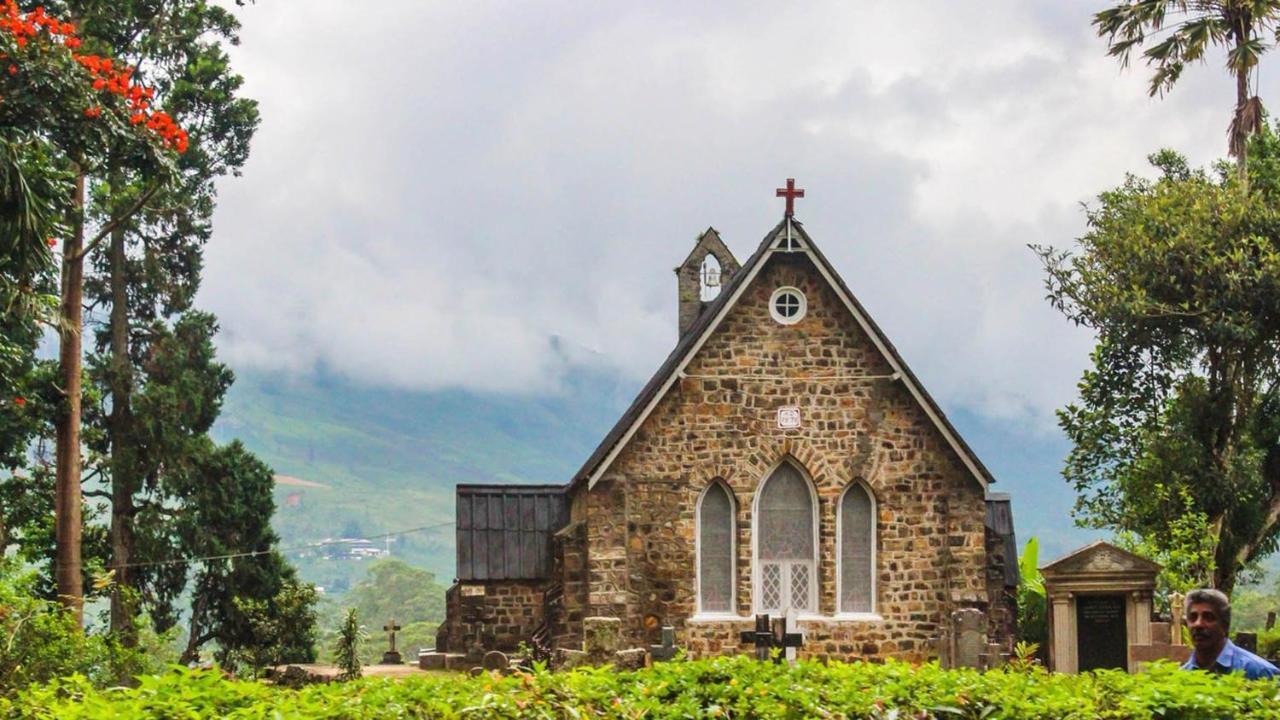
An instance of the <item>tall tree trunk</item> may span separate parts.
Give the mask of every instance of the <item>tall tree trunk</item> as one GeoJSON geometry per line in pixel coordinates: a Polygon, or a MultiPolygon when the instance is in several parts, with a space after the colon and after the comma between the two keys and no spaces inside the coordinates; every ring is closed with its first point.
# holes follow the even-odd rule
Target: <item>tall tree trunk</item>
{"type": "MultiPolygon", "coordinates": [[[[134,500],[138,485],[135,441],[132,435],[131,395],[132,391],[132,365],[129,354],[128,296],[127,292],[125,230],[122,224],[111,231],[109,254],[109,283],[111,295],[110,334],[110,355],[108,365],[108,383],[112,409],[107,419],[109,441],[111,450],[110,473],[112,488],[112,508],[110,534],[112,557],[111,565],[115,572],[110,611],[110,627],[126,647],[136,646],[137,639],[133,623],[135,611],[132,600],[135,583],[129,566],[135,545],[134,524],[135,509],[134,500]]],[[[119,187],[119,182],[112,182],[112,188],[119,187]]]]}
{"type": "Polygon", "coordinates": [[[56,420],[55,529],[55,573],[59,601],[72,612],[78,625],[83,624],[83,590],[81,548],[82,527],[80,434],[81,424],[82,329],[83,321],[83,269],[85,174],[77,169],[73,193],[73,232],[65,245],[62,271],[59,364],[59,376],[65,398],[56,420]]]}

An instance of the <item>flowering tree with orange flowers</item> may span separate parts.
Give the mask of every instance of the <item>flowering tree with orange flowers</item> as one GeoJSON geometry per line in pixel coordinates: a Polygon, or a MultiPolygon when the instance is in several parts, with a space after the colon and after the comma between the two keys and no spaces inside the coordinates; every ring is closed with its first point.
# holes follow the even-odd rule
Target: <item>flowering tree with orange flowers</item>
{"type": "MultiPolygon", "coordinates": [[[[238,444],[218,448],[207,435],[233,375],[214,355],[215,318],[192,307],[200,278],[202,246],[210,239],[217,178],[240,171],[259,120],[255,101],[239,95],[242,79],[232,71],[222,44],[236,44],[239,23],[229,3],[213,4],[203,0],[51,0],[46,11],[18,0],[28,48],[33,36],[65,49],[88,83],[71,87],[56,105],[36,102],[41,108],[62,107],[44,125],[67,146],[93,148],[93,164],[73,163],[87,187],[66,231],[49,235],[62,239],[64,288],[80,287],[66,279],[70,256],[83,261],[85,303],[99,310],[82,326],[92,340],[85,362],[85,469],[98,480],[84,495],[109,501],[99,518],[110,518],[107,529],[92,517],[86,527],[85,564],[102,569],[110,597],[111,633],[125,646],[135,642],[136,617],[144,610],[157,631],[165,631],[185,615],[190,624],[184,659],[193,661],[211,641],[225,654],[261,644],[242,608],[257,607],[287,616],[289,589],[299,585],[293,570],[274,548],[270,471],[238,444]],[[172,559],[251,550],[258,553],[229,563],[175,564],[172,559]],[[188,613],[176,607],[184,598],[192,602],[188,613]],[[75,27],[53,17],[75,18],[75,27]]],[[[81,463],[68,461],[67,453],[79,450],[78,425],[58,424],[58,487],[76,486],[81,463]]],[[[63,549],[72,544],[60,538],[55,568],[60,587],[70,580],[63,549]]],[[[24,542],[22,550],[40,562],[51,543],[24,542]]],[[[62,370],[80,358],[64,332],[62,370]]],[[[68,404],[81,394],[62,390],[55,400],[68,404]]],[[[57,513],[65,528],[80,527],[66,520],[65,501],[57,513]]],[[[0,478],[0,516],[4,515],[5,481],[0,478]]],[[[41,56],[65,64],[67,55],[41,56]]],[[[307,661],[303,652],[288,661],[307,661]]]]}
{"type": "MultiPolygon", "coordinates": [[[[58,384],[62,395],[55,416],[56,451],[55,466],[56,581],[58,597],[79,616],[83,599],[83,570],[81,558],[81,428],[83,295],[85,257],[117,227],[140,211],[176,172],[177,156],[188,150],[189,136],[168,114],[153,107],[156,91],[135,81],[133,67],[114,61],[104,52],[95,53],[79,35],[74,24],[51,15],[42,6],[23,12],[14,0],[0,1],[0,138],[9,162],[2,172],[8,180],[0,190],[1,223],[17,230],[0,238],[2,255],[11,261],[5,268],[5,294],[13,298],[10,307],[21,307],[21,297],[37,294],[41,274],[53,271],[53,250],[61,244],[61,279],[56,320],[60,341],[58,384]],[[87,237],[85,178],[109,166],[134,170],[150,179],[147,187],[87,237]]],[[[7,410],[22,412],[28,405],[22,396],[15,396],[7,410]]]]}

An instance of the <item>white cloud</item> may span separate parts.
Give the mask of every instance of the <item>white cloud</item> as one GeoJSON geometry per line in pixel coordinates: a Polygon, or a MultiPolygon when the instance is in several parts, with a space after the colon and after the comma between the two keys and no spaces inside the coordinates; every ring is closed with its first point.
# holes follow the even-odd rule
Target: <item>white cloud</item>
{"type": "Polygon", "coordinates": [[[250,96],[261,99],[264,122],[244,177],[224,182],[202,299],[223,321],[222,353],[236,366],[305,369],[320,365],[374,384],[546,391],[584,357],[640,378],[650,373],[675,341],[674,267],[703,228],[714,224],[742,257],[781,214],[771,189],[791,175],[810,191],[797,214],[943,404],[1048,425],[1052,409],[1070,398],[1090,342],[1043,302],[1039,268],[1026,243],[1068,244],[1084,225],[1079,203],[1142,166],[1146,153],[1169,144],[1203,163],[1221,152],[1232,88],[1218,67],[1192,68],[1167,100],[1149,100],[1142,70],[1121,73],[1088,28],[1089,4],[1008,0],[981,3],[756,3],[538,4],[382,2],[372,11],[340,0],[312,0],[305,5],[269,3],[243,9],[243,45],[233,54],[250,96]]]}

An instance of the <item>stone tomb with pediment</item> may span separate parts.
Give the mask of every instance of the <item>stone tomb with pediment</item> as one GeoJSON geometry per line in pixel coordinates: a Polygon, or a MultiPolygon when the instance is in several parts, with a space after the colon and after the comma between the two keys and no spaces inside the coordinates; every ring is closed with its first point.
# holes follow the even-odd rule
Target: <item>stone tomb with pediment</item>
{"type": "Polygon", "coordinates": [[[1161,565],[1102,541],[1098,541],[1077,550],[1041,568],[1044,578],[1047,603],[1048,653],[1050,669],[1060,672],[1073,673],[1101,669],[1122,669],[1133,672],[1144,662],[1162,658],[1184,660],[1188,652],[1170,624],[1153,620],[1153,594],[1161,565]]]}

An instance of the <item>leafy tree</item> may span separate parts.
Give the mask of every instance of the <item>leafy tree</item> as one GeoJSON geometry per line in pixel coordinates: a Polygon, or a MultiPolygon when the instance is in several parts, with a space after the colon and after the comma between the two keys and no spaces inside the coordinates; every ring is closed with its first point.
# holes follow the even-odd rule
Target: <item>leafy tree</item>
{"type": "MultiPolygon", "coordinates": [[[[91,91],[125,96],[132,111],[125,127],[142,126],[179,153],[159,184],[154,167],[134,162],[129,136],[98,133],[91,166],[71,162],[77,187],[87,185],[71,215],[97,227],[94,239],[79,242],[74,265],[92,261],[84,292],[93,306],[106,309],[106,321],[98,324],[87,393],[68,382],[73,364],[79,383],[79,333],[63,342],[62,365],[69,409],[59,420],[58,488],[79,487],[81,398],[91,473],[105,488],[88,493],[110,501],[110,553],[102,556],[112,571],[111,627],[127,645],[136,641],[134,617],[145,608],[161,629],[173,625],[178,614],[174,604],[189,581],[213,589],[211,596],[197,596],[187,654],[214,640],[226,654],[253,640],[240,607],[276,609],[271,597],[294,576],[281,558],[254,544],[274,545],[275,535],[261,535],[271,516],[270,472],[238,446],[217,450],[206,437],[233,377],[213,356],[214,319],[191,306],[200,281],[201,249],[210,236],[216,179],[243,166],[258,118],[255,102],[237,96],[242,80],[231,71],[222,43],[236,41],[237,21],[230,10],[198,0],[117,3],[71,0],[51,4],[54,11],[77,19],[77,34],[64,43],[75,62],[94,73],[91,91]],[[248,513],[245,517],[225,518],[195,504],[221,501],[211,493],[185,492],[184,483],[212,468],[225,471],[217,483],[249,493],[244,503],[217,507],[248,513]],[[173,559],[202,553],[215,544],[231,554],[253,545],[253,551],[223,568],[205,565],[194,575],[173,559]],[[185,517],[211,516],[210,533],[192,533],[182,524],[185,517]],[[115,62],[75,53],[81,43],[110,52],[115,62]],[[147,112],[147,103],[163,99],[169,114],[147,112]],[[245,485],[259,486],[266,477],[266,499],[245,485]],[[189,138],[177,123],[194,128],[189,138]]],[[[35,32],[71,37],[65,22],[35,23],[35,32]]],[[[117,118],[104,103],[75,120],[117,118]]],[[[33,478],[14,484],[15,495],[31,500],[33,478]]],[[[79,292],[79,278],[64,282],[64,307],[70,307],[67,292],[79,292]]],[[[37,8],[21,19],[51,17],[37,8]]],[[[78,329],[78,316],[63,324],[78,329]]]]}
{"type": "MultiPolygon", "coordinates": [[[[205,557],[191,579],[190,631],[183,662],[198,660],[200,648],[211,641],[217,643],[219,661],[227,661],[233,652],[272,644],[272,639],[257,636],[253,617],[244,611],[246,601],[259,601],[267,611],[281,610],[280,622],[287,622],[304,638],[310,631],[305,626],[314,616],[297,608],[298,594],[282,598],[279,594],[298,582],[293,570],[274,548],[279,540],[269,524],[274,508],[272,470],[236,442],[218,448],[209,442],[201,457],[188,468],[168,478],[174,496],[185,498],[187,503],[177,522],[177,535],[158,534],[159,542],[173,542],[173,557],[205,557]]],[[[161,623],[177,622],[175,601],[185,582],[160,583],[155,604],[161,623]]],[[[165,565],[177,576],[184,564],[165,565]]]]}
{"type": "Polygon", "coordinates": [[[1093,23],[1098,35],[1107,39],[1110,54],[1127,67],[1133,50],[1151,40],[1155,42],[1142,53],[1148,65],[1154,67],[1149,90],[1149,95],[1163,94],[1174,86],[1188,63],[1203,61],[1208,47],[1225,47],[1227,51],[1226,67],[1236,81],[1236,104],[1228,132],[1230,154],[1237,158],[1237,168],[1242,178],[1245,174],[1248,136],[1263,127],[1263,108],[1260,98],[1251,94],[1250,83],[1262,55],[1274,47],[1280,16],[1280,0],[1122,0],[1119,4],[1095,14],[1093,23]]]}
{"type": "Polygon", "coordinates": [[[445,588],[436,582],[434,573],[412,566],[399,558],[382,558],[371,563],[364,578],[358,582],[345,599],[346,603],[355,607],[360,611],[361,616],[381,623],[388,620],[393,616],[404,624],[421,621],[442,622],[445,614],[444,596],[445,588]]]}
{"type": "Polygon", "coordinates": [[[153,673],[161,670],[164,654],[156,650],[165,640],[150,642],[142,649],[123,648],[111,638],[100,635],[87,635],[81,632],[73,614],[54,602],[39,598],[35,592],[36,574],[21,568],[15,560],[0,557],[0,699],[34,683],[44,683],[76,673],[89,677],[96,685],[104,686],[139,673],[153,673]]]}
{"type": "Polygon", "coordinates": [[[1268,131],[1254,139],[1249,157],[1250,191],[1244,193],[1238,176],[1225,164],[1210,172],[1190,169],[1184,159],[1168,150],[1150,158],[1160,176],[1153,180],[1130,176],[1122,186],[1100,195],[1098,205],[1087,210],[1088,230],[1070,252],[1036,247],[1046,270],[1049,301],[1075,323],[1091,328],[1098,335],[1091,366],[1079,384],[1080,399],[1059,412],[1059,421],[1074,445],[1063,473],[1078,491],[1077,516],[1084,524],[1136,534],[1158,555],[1192,560],[1207,555],[1212,561],[1184,564],[1190,580],[1230,591],[1239,573],[1275,549],[1280,522],[1280,313],[1280,141],[1268,131]]]}
{"type": "Polygon", "coordinates": [[[268,667],[291,663],[310,663],[316,660],[316,591],[313,586],[290,579],[271,600],[234,599],[237,610],[245,619],[254,639],[253,644],[228,652],[230,659],[246,664],[255,672],[268,667]]]}
{"type": "MultiPolygon", "coordinates": [[[[392,618],[403,628],[397,635],[397,645],[410,658],[421,648],[434,647],[436,630],[445,617],[444,599],[446,588],[438,583],[431,572],[413,566],[398,558],[383,558],[369,564],[364,577],[342,599],[342,606],[355,608],[359,615],[380,628],[392,618]]],[[[358,651],[366,662],[375,662],[386,648],[384,635],[378,634],[365,640],[358,651]]],[[[339,625],[341,608],[330,602],[322,626],[333,627],[339,625]]],[[[325,650],[333,646],[335,641],[332,629],[322,641],[325,650]]]]}
{"type": "MultiPolygon", "coordinates": [[[[0,55],[8,66],[0,74],[0,127],[6,128],[8,143],[37,143],[48,152],[49,164],[71,180],[62,192],[51,191],[41,202],[67,197],[58,319],[59,341],[59,390],[64,394],[55,414],[56,448],[55,499],[58,591],[61,599],[79,615],[82,601],[80,419],[82,395],[81,331],[83,314],[83,274],[85,257],[119,224],[136,214],[165,182],[172,168],[174,152],[184,152],[189,140],[168,114],[152,108],[153,89],[136,83],[132,69],[103,55],[89,52],[73,25],[46,12],[42,5],[23,13],[13,0],[0,2],[0,55]],[[149,186],[130,197],[90,239],[86,232],[85,199],[86,179],[112,162],[146,177],[149,186]]],[[[29,231],[18,236],[19,250],[32,248],[38,213],[12,216],[29,231]]],[[[41,201],[12,206],[17,210],[39,208],[41,201]]]]}
{"type": "MultiPolygon", "coordinates": [[[[70,0],[64,4],[81,21],[85,33],[97,38],[155,87],[175,120],[192,128],[189,150],[178,159],[175,181],[158,193],[150,206],[127,222],[118,222],[94,260],[94,272],[85,289],[96,306],[108,309],[107,321],[98,327],[96,354],[91,364],[93,380],[109,403],[109,412],[97,419],[105,442],[92,462],[111,487],[111,561],[119,588],[138,587],[148,579],[133,570],[139,541],[134,528],[156,523],[140,516],[164,501],[157,497],[156,468],[181,463],[192,438],[205,433],[217,413],[221,391],[203,401],[200,413],[208,420],[189,424],[190,415],[149,413],[144,395],[180,391],[178,387],[150,390],[164,381],[150,372],[147,360],[172,333],[168,329],[184,322],[203,322],[191,306],[200,281],[202,247],[210,236],[217,177],[238,171],[247,159],[250,141],[259,120],[255,101],[237,96],[243,79],[232,72],[222,43],[237,43],[238,22],[230,10],[198,0],[170,0],[109,6],[95,0],[70,0]]],[[[102,222],[112,223],[146,179],[113,162],[106,167],[94,197],[94,212],[102,222]]],[[[124,593],[116,592],[112,604],[112,627],[127,629],[134,610],[123,603],[124,593]]],[[[183,408],[165,404],[162,410],[183,408]]]]}

